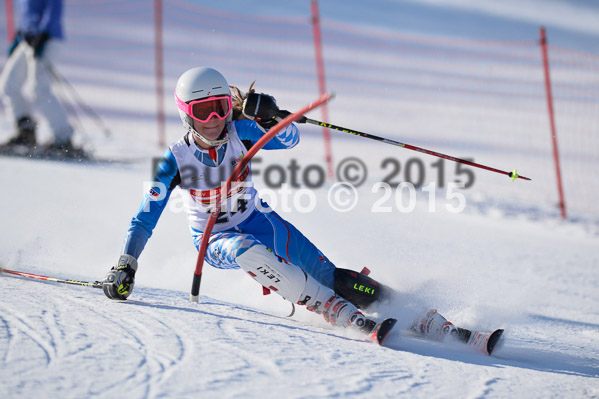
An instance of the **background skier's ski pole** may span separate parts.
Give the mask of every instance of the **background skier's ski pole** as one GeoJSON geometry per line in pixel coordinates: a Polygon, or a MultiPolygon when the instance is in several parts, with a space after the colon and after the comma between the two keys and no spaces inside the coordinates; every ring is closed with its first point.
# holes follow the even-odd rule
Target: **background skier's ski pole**
{"type": "Polygon", "coordinates": [[[102,282],[100,281],[89,282],[76,280],[63,279],[30,273],[23,272],[11,270],[1,267],[0,268],[0,272],[29,278],[33,279],[67,284],[83,286],[88,286],[94,288],[102,288],[102,282]]]}
{"type": "MultiPolygon", "coordinates": [[[[514,181],[517,177],[524,180],[532,180],[529,178],[518,174],[516,169],[510,172],[504,171],[477,163],[455,157],[437,152],[412,145],[362,132],[338,126],[304,117],[296,121],[299,123],[307,123],[312,124],[342,132],[378,141],[393,145],[434,156],[456,162],[479,168],[508,176],[514,181]]],[[[281,111],[281,116],[286,115],[288,111],[281,111]]]]}
{"type": "Polygon", "coordinates": [[[328,101],[331,97],[331,93],[326,93],[318,98],[316,101],[306,106],[297,112],[292,114],[290,113],[286,114],[284,119],[268,130],[266,134],[251,147],[233,171],[223,187],[220,190],[215,202],[215,206],[209,218],[204,232],[203,232],[195,269],[190,298],[190,302],[198,302],[203,266],[209,239],[216,220],[220,212],[223,196],[223,194],[225,199],[231,188],[232,181],[238,177],[248,165],[252,157],[269,141],[280,131],[285,127],[303,116],[303,114],[310,111],[328,101]]]}
{"type": "Polygon", "coordinates": [[[101,118],[90,106],[86,104],[82,98],[72,85],[64,76],[60,74],[54,66],[50,62],[46,60],[45,64],[52,77],[59,83],[63,84],[63,86],[70,90],[71,94],[75,100],[75,103],[93,119],[95,120],[97,125],[104,133],[106,137],[110,137],[111,133],[109,129],[105,124],[101,118]]]}

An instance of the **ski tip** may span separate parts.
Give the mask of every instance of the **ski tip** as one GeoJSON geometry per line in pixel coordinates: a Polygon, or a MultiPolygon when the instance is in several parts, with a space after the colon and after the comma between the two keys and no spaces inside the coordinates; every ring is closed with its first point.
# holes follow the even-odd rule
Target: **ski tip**
{"type": "Polygon", "coordinates": [[[490,336],[487,342],[487,354],[490,356],[493,352],[496,347],[497,344],[501,338],[504,332],[504,330],[502,329],[498,329],[493,332],[490,336]]]}
{"type": "Polygon", "coordinates": [[[378,328],[375,333],[376,340],[381,347],[388,336],[390,332],[397,322],[397,319],[391,318],[389,318],[380,323],[380,324],[378,328]]]}

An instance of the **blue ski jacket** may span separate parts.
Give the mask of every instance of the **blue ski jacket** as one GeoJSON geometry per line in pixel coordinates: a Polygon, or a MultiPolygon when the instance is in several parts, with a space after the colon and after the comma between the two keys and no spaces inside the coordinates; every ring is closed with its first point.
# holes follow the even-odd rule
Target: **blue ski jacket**
{"type": "Polygon", "coordinates": [[[19,0],[18,6],[19,14],[19,29],[23,32],[27,32],[35,35],[41,32],[47,32],[50,37],[56,39],[63,39],[63,33],[61,20],[63,8],[63,0],[19,0]]]}

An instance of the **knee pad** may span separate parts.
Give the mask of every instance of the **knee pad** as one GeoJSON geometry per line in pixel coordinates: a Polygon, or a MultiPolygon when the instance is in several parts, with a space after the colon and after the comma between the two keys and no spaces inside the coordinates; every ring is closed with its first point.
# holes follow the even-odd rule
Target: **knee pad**
{"type": "Polygon", "coordinates": [[[335,278],[335,293],[350,301],[360,309],[364,309],[373,303],[387,299],[389,299],[392,293],[391,289],[379,283],[375,280],[363,274],[347,269],[336,268],[334,272],[335,278]]]}
{"type": "Polygon", "coordinates": [[[297,266],[288,263],[282,258],[277,256],[263,245],[254,245],[237,257],[236,262],[242,269],[255,279],[258,283],[282,296],[285,299],[294,303],[300,301],[303,292],[306,286],[307,276],[304,271],[297,266]]]}

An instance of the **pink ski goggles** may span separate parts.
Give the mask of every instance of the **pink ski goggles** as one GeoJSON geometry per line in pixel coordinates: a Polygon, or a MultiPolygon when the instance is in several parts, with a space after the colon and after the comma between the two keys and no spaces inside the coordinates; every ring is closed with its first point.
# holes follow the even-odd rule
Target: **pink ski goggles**
{"type": "Polygon", "coordinates": [[[213,115],[222,120],[226,118],[230,114],[232,107],[232,101],[230,96],[223,96],[211,97],[186,103],[179,99],[175,91],[175,101],[178,108],[194,119],[205,124],[213,115]]]}

